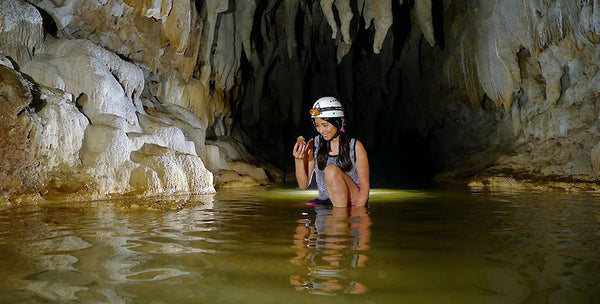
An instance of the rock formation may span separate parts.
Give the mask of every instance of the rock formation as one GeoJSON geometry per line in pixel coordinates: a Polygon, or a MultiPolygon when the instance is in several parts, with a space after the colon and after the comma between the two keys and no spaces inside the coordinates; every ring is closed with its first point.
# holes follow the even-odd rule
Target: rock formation
{"type": "Polygon", "coordinates": [[[318,96],[335,95],[345,103],[351,131],[372,151],[382,151],[413,167],[409,177],[427,168],[445,172],[443,178],[473,178],[474,185],[506,184],[512,187],[525,181],[555,182],[559,188],[594,189],[600,167],[600,143],[598,135],[598,39],[600,32],[599,1],[555,1],[413,0],[311,0],[307,1],[135,0],[5,0],[0,2],[0,95],[2,106],[1,169],[6,172],[0,181],[0,189],[6,198],[27,194],[46,197],[61,193],[78,193],[100,198],[114,194],[211,193],[217,187],[249,186],[284,180],[292,141],[300,133],[307,135],[312,129],[304,113],[318,96]]]}
{"type": "MultiPolygon", "coordinates": [[[[57,39],[50,35],[42,36],[43,19],[38,9],[26,2],[14,0],[1,2],[3,15],[0,38],[5,65],[0,68],[3,105],[10,105],[3,114],[2,170],[7,173],[0,186],[5,196],[28,194],[50,197],[56,194],[74,194],[97,198],[128,193],[149,195],[171,193],[190,193],[201,194],[214,192],[212,173],[206,169],[196,147],[205,148],[203,139],[197,146],[191,137],[186,137],[183,131],[204,133],[206,126],[181,120],[184,109],[171,109],[166,106],[154,105],[142,96],[145,86],[145,73],[151,73],[146,66],[130,62],[88,39],[57,39]]],[[[70,13],[91,2],[83,1],[79,3],[70,2],[58,11],[70,13]]],[[[71,16],[57,16],[58,24],[63,31],[74,20],[71,16]]],[[[182,52],[181,45],[189,42],[181,42],[172,46],[182,52]]],[[[188,39],[180,36],[171,38],[174,42],[188,39]]],[[[112,7],[111,13],[116,14],[119,5],[112,7]]],[[[53,4],[40,2],[41,7],[53,4]]]]}
{"type": "Polygon", "coordinates": [[[417,119],[418,128],[429,136],[441,155],[445,155],[441,168],[456,168],[443,176],[470,176],[477,173],[472,185],[518,187],[539,189],[552,188],[579,190],[597,190],[598,173],[599,115],[598,63],[600,24],[600,1],[529,1],[515,2],[495,0],[491,1],[444,1],[444,18],[445,48],[433,48],[419,44],[421,33],[413,32],[403,53],[403,67],[413,75],[405,88],[414,96],[420,96],[421,105],[411,104],[417,119]],[[416,58],[427,58],[420,67],[415,64],[416,58]]]}
{"type": "MultiPolygon", "coordinates": [[[[252,141],[235,124],[231,103],[239,99],[243,61],[251,62],[255,75],[252,88],[258,94],[281,51],[278,41],[268,41],[271,31],[281,25],[286,29],[288,62],[299,74],[307,69],[297,60],[296,22],[300,10],[316,4],[302,4],[296,1],[256,3],[252,1],[91,1],[7,0],[0,3],[0,49],[2,53],[2,87],[5,106],[2,123],[5,135],[2,149],[7,152],[17,149],[20,153],[5,153],[1,164],[6,174],[0,186],[5,196],[28,194],[47,196],[64,193],[86,194],[93,197],[102,197],[113,194],[209,193],[213,191],[213,176],[205,167],[217,175],[217,186],[226,187],[262,184],[282,179],[277,168],[265,165],[266,170],[251,165],[255,160],[240,142],[252,141]],[[257,39],[251,39],[252,30],[258,30],[257,39]],[[261,18],[277,17],[263,23],[261,18]]],[[[360,1],[360,10],[367,28],[373,23],[377,34],[372,49],[378,53],[392,21],[389,1],[360,1]]],[[[322,2],[322,7],[335,37],[340,26],[344,44],[350,45],[352,40],[350,26],[357,8],[352,9],[349,1],[340,1],[334,5],[344,14],[339,26],[334,16],[333,3],[322,2]]],[[[259,120],[261,94],[254,95],[254,121],[259,120]]],[[[295,103],[293,114],[296,123],[300,116],[300,107],[295,103]]],[[[303,94],[298,86],[293,86],[294,96],[303,94]]],[[[280,108],[290,108],[293,95],[280,108]]]]}

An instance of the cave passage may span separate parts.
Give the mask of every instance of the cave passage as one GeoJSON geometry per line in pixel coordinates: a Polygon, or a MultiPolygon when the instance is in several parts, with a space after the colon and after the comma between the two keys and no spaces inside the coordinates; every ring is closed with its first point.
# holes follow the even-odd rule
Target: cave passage
{"type": "MultiPolygon", "coordinates": [[[[291,152],[297,136],[302,135],[307,138],[317,135],[308,112],[315,100],[324,96],[333,96],[340,100],[345,108],[348,134],[361,141],[367,150],[371,169],[371,179],[373,186],[417,187],[430,185],[433,175],[439,168],[439,162],[430,151],[430,142],[418,129],[407,105],[411,100],[404,94],[407,77],[419,77],[401,68],[400,60],[411,29],[410,12],[412,7],[407,3],[400,5],[393,0],[393,23],[379,54],[373,53],[373,44],[376,33],[374,26],[366,27],[363,18],[354,18],[351,24],[352,42],[347,53],[340,59],[336,54],[342,46],[330,37],[331,31],[322,15],[313,16],[312,24],[306,24],[302,17],[310,12],[299,13],[295,25],[298,44],[295,55],[290,58],[278,57],[266,73],[259,104],[260,119],[249,119],[250,113],[257,108],[249,104],[257,92],[254,83],[256,72],[246,57],[242,56],[242,69],[248,82],[244,85],[245,90],[237,107],[233,109],[236,122],[252,139],[250,146],[253,153],[285,171],[286,176],[295,175],[291,152]],[[302,35],[311,37],[312,44],[303,44],[302,35]]],[[[263,49],[268,47],[264,37],[259,35],[253,35],[255,41],[263,49]]],[[[338,11],[334,9],[335,16],[339,20],[338,11]]],[[[358,12],[359,8],[353,7],[353,11],[358,12]]],[[[436,28],[441,29],[437,22],[436,28]]]]}

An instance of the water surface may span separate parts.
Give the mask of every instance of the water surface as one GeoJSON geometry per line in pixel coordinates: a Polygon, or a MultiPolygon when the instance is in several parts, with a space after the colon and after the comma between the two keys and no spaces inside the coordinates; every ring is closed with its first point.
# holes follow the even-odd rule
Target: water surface
{"type": "Polygon", "coordinates": [[[0,303],[362,303],[600,303],[600,197],[591,194],[531,193],[493,193],[452,190],[411,191],[403,190],[373,190],[369,207],[343,209],[307,206],[306,201],[316,196],[316,192],[302,192],[291,189],[253,189],[246,191],[222,191],[213,196],[163,198],[142,201],[126,200],[10,206],[0,210],[0,303]]]}

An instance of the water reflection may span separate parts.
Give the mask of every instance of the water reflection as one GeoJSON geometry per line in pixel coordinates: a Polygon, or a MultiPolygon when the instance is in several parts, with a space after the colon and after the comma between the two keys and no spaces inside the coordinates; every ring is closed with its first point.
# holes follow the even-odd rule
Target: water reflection
{"type": "Polygon", "coordinates": [[[335,209],[297,205],[304,197],[257,199],[241,191],[221,193],[213,200],[175,198],[171,201],[118,201],[44,204],[16,206],[0,211],[0,303],[243,303],[247,302],[270,303],[275,299],[285,299],[285,303],[354,303],[361,302],[386,303],[600,303],[600,257],[600,198],[586,195],[457,193],[432,193],[423,198],[400,199],[395,192],[393,198],[374,195],[370,208],[335,209]],[[350,295],[367,292],[368,298],[350,295]],[[322,294],[335,295],[324,300],[322,294]]]}
{"type": "Polygon", "coordinates": [[[370,246],[371,233],[370,228],[372,221],[367,208],[363,207],[354,207],[346,209],[317,206],[313,217],[309,217],[307,213],[298,221],[294,237],[294,246],[297,255],[289,261],[298,267],[298,273],[290,275],[290,282],[296,290],[308,291],[312,293],[322,293],[329,294],[342,293],[361,294],[368,291],[367,286],[358,280],[356,269],[365,267],[369,258],[368,253],[370,246]]]}
{"type": "Polygon", "coordinates": [[[107,201],[23,206],[0,212],[0,232],[0,278],[0,303],[30,303],[79,301],[83,303],[128,303],[135,296],[122,290],[134,289],[141,285],[150,285],[154,282],[174,280],[187,276],[191,273],[190,268],[172,262],[166,258],[187,254],[211,252],[202,236],[193,235],[210,229],[210,223],[215,222],[212,197],[192,197],[188,208],[166,213],[156,212],[152,205],[164,206],[181,204],[181,200],[173,201],[107,201]]]}

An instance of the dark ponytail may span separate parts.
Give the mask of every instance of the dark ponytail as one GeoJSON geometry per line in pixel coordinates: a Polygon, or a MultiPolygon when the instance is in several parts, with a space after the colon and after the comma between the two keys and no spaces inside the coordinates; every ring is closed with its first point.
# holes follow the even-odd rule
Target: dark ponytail
{"type": "MultiPolygon", "coordinates": [[[[339,118],[324,118],[322,119],[334,125],[337,129],[337,136],[339,136],[339,147],[337,160],[337,164],[343,172],[349,172],[352,168],[352,164],[350,156],[350,140],[346,133],[339,131],[343,125],[343,121],[339,118]]],[[[317,163],[319,170],[324,170],[327,165],[328,156],[331,150],[330,143],[329,141],[326,141],[320,134],[319,147],[317,155],[317,163]]]]}

